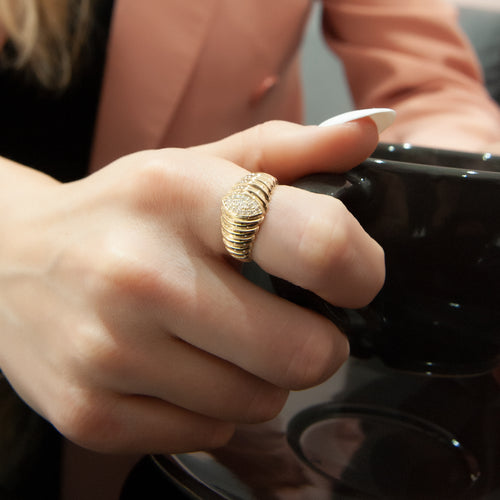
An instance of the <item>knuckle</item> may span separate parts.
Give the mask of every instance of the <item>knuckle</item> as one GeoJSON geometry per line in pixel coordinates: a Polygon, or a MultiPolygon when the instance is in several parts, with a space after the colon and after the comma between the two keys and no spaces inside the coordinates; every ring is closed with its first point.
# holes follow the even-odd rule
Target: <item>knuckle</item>
{"type": "MultiPolygon", "coordinates": [[[[192,309],[195,305],[191,285],[191,274],[193,270],[189,267],[189,263],[183,263],[179,257],[175,265],[170,263],[168,278],[166,277],[165,268],[161,269],[152,265],[138,262],[131,262],[127,259],[120,263],[115,262],[111,265],[106,281],[107,295],[119,299],[125,304],[133,304],[139,308],[157,305],[164,307],[167,303],[170,310],[188,314],[193,313],[192,309]]],[[[106,309],[102,312],[106,315],[106,309]]]]}
{"type": "Polygon", "coordinates": [[[104,381],[116,379],[126,372],[128,367],[132,365],[131,360],[130,349],[126,349],[124,343],[119,343],[119,336],[115,336],[111,334],[103,328],[92,326],[88,328],[77,327],[77,328],[72,336],[69,366],[76,376],[86,376],[86,374],[92,374],[92,379],[104,381]]]}
{"type": "Polygon", "coordinates": [[[93,394],[80,390],[72,390],[64,399],[64,405],[55,414],[51,421],[54,425],[66,438],[82,447],[102,452],[111,451],[115,448],[114,436],[119,434],[115,420],[112,416],[107,405],[103,403],[99,397],[93,394]]]}
{"type": "MultiPolygon", "coordinates": [[[[252,147],[248,148],[245,144],[242,144],[241,151],[245,152],[243,163],[249,170],[258,171],[262,169],[261,165],[265,165],[265,159],[264,148],[258,147],[252,147]]],[[[262,144],[266,139],[267,130],[269,123],[259,123],[253,127],[250,131],[252,135],[250,141],[253,144],[262,144]]],[[[245,134],[239,134],[242,141],[246,138],[245,134]]]]}
{"type": "Polygon", "coordinates": [[[264,389],[257,390],[249,400],[247,404],[247,408],[242,421],[246,423],[257,423],[271,420],[279,414],[285,404],[288,397],[288,390],[287,390],[273,386],[269,386],[264,389]]]}
{"type": "Polygon", "coordinates": [[[133,248],[134,242],[130,246],[118,243],[117,246],[111,245],[101,251],[96,268],[92,270],[86,282],[88,295],[95,301],[97,310],[101,319],[112,324],[117,324],[118,316],[112,312],[120,309],[129,317],[132,306],[138,309],[159,305],[163,307],[168,304],[170,310],[192,314],[192,308],[197,305],[193,295],[192,286],[195,271],[190,260],[178,254],[173,258],[166,262],[169,249],[165,249],[165,254],[157,261],[140,258],[140,251],[133,248]]]}
{"type": "Polygon", "coordinates": [[[137,168],[131,170],[131,174],[130,181],[128,186],[132,193],[136,194],[136,199],[142,201],[153,195],[159,190],[168,182],[169,174],[171,170],[164,158],[158,151],[148,151],[142,153],[140,161],[137,161],[137,168]]]}
{"type": "Polygon", "coordinates": [[[88,288],[88,294],[96,299],[98,303],[106,304],[111,300],[113,304],[116,299],[125,300],[151,301],[165,293],[168,288],[168,281],[165,277],[164,268],[161,268],[154,253],[150,259],[140,247],[144,245],[143,241],[133,242],[128,234],[123,236],[119,234],[102,243],[99,253],[96,259],[94,268],[89,270],[85,283],[88,288]]]}
{"type": "Polygon", "coordinates": [[[133,207],[141,212],[152,213],[164,212],[168,210],[170,214],[175,207],[184,204],[192,189],[192,170],[186,167],[190,164],[190,153],[170,147],[167,154],[164,150],[155,150],[142,152],[135,168],[130,170],[130,174],[124,188],[125,198],[131,202],[133,207]],[[177,168],[180,162],[187,166],[182,169],[177,168]]]}
{"type": "Polygon", "coordinates": [[[164,168],[161,167],[165,163],[160,157],[157,151],[141,151],[127,156],[130,167],[121,172],[119,185],[113,179],[113,193],[119,201],[127,203],[135,203],[139,205],[147,199],[148,195],[155,193],[158,183],[163,184],[164,168]]]}
{"type": "Polygon", "coordinates": [[[201,444],[200,449],[207,449],[207,450],[220,448],[226,445],[234,434],[235,429],[234,425],[226,422],[214,421],[213,423],[207,424],[201,444]]]}
{"type": "Polygon", "coordinates": [[[157,269],[149,266],[145,263],[139,262],[133,258],[121,255],[117,255],[117,252],[110,251],[102,267],[102,275],[101,280],[105,289],[109,295],[123,297],[142,297],[146,298],[153,297],[161,292],[164,286],[164,280],[157,269]]]}
{"type": "Polygon", "coordinates": [[[242,164],[252,171],[265,170],[265,165],[269,164],[267,156],[268,149],[266,146],[269,142],[270,138],[275,137],[280,131],[284,122],[277,120],[271,120],[257,124],[247,131],[250,134],[249,139],[246,132],[239,135],[242,141],[246,141],[248,140],[252,147],[248,147],[248,143],[242,144],[241,150],[246,153],[242,164]]]}
{"type": "Polygon", "coordinates": [[[333,336],[327,335],[322,338],[316,335],[308,335],[304,337],[303,342],[298,344],[289,359],[284,376],[288,388],[292,390],[303,390],[315,386],[329,378],[336,370],[338,362],[336,347],[333,336]]]}

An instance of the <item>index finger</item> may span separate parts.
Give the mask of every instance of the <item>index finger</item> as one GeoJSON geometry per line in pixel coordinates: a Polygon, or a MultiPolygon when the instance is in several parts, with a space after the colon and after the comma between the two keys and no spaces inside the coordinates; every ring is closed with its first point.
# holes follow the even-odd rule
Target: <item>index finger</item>
{"type": "Polygon", "coordinates": [[[192,148],[197,152],[223,158],[253,172],[262,171],[272,174],[279,179],[280,183],[290,183],[308,174],[320,172],[340,172],[348,170],[366,159],[375,148],[378,141],[377,125],[369,117],[360,120],[323,127],[313,126],[304,126],[288,122],[277,121],[264,123],[211,144],[192,148]]]}

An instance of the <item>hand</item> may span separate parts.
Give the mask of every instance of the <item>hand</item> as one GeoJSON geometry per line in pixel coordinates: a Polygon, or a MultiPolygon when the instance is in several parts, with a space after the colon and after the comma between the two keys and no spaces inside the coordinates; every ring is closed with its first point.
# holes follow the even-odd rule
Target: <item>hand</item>
{"type": "MultiPolygon", "coordinates": [[[[0,170],[4,190],[0,193],[1,233],[4,237],[0,251],[0,366],[18,394],[71,440],[84,447],[107,452],[131,451],[171,453],[215,447],[227,441],[236,423],[265,421],[280,412],[289,390],[310,387],[330,377],[349,354],[347,340],[329,320],[264,291],[244,279],[222,246],[219,217],[221,197],[249,170],[269,171],[285,183],[312,172],[348,169],[363,160],[376,146],[377,132],[370,118],[344,125],[321,128],[271,122],[209,145],[186,150],[147,151],[127,156],[81,181],[62,185],[37,172],[5,163],[0,170]]],[[[310,289],[339,306],[359,307],[368,303],[380,289],[384,278],[383,252],[338,200],[281,185],[275,191],[254,248],[254,258],[264,270],[310,289]]]]}

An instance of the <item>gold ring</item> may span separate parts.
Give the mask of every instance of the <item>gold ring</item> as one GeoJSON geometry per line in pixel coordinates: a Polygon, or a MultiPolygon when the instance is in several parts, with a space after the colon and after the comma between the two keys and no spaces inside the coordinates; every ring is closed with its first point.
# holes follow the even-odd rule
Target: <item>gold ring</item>
{"type": "Polygon", "coordinates": [[[226,196],[222,199],[221,208],[221,227],[223,243],[229,254],[236,259],[246,262],[252,261],[251,254],[256,235],[264,219],[273,190],[277,184],[277,179],[270,174],[262,173],[253,173],[247,175],[234,185],[226,196]]]}

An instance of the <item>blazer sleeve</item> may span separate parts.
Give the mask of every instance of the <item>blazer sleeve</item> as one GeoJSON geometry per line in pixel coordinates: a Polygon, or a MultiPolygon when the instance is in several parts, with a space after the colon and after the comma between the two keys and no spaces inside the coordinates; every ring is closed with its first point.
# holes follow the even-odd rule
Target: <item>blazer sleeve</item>
{"type": "Polygon", "coordinates": [[[393,107],[397,112],[396,122],[382,135],[381,140],[465,150],[485,150],[490,143],[500,141],[500,110],[486,90],[477,58],[471,46],[459,27],[456,8],[445,0],[323,0],[323,28],[327,43],[342,61],[355,105],[359,108],[372,107],[393,107]]]}

